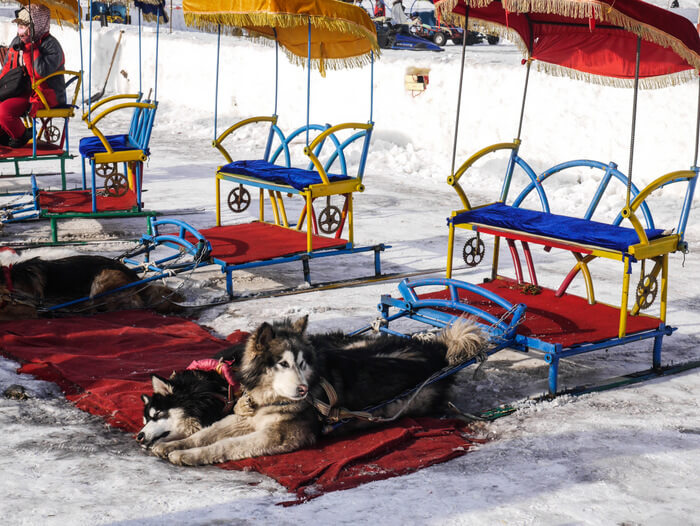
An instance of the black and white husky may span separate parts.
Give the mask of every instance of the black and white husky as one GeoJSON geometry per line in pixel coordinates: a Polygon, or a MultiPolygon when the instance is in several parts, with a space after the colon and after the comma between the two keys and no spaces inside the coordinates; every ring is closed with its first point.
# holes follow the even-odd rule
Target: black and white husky
{"type": "MultiPolygon", "coordinates": [[[[392,398],[418,385],[431,375],[447,366],[463,362],[480,353],[486,345],[486,338],[477,325],[463,320],[443,330],[432,340],[403,338],[396,336],[367,336],[349,337],[334,333],[310,336],[306,334],[307,321],[305,317],[298,320],[261,324],[249,338],[243,350],[237,375],[244,393],[237,401],[233,413],[185,438],[174,440],[170,429],[164,440],[151,440],[153,453],[178,465],[197,465],[293,451],[313,444],[321,434],[322,424],[317,408],[319,403],[358,412],[392,398]]],[[[402,414],[413,416],[442,413],[452,380],[451,376],[422,388],[402,414]]],[[[403,398],[385,405],[375,413],[375,417],[390,417],[403,408],[407,401],[403,398]]]]}

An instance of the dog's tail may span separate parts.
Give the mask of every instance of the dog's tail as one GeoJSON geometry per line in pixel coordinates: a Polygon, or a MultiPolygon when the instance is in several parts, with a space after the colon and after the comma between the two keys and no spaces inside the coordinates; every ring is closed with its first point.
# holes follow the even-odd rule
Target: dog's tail
{"type": "Polygon", "coordinates": [[[460,318],[451,325],[444,328],[436,338],[446,346],[446,353],[445,360],[450,365],[456,365],[471,359],[476,356],[484,350],[488,343],[488,336],[472,318],[460,318]]]}

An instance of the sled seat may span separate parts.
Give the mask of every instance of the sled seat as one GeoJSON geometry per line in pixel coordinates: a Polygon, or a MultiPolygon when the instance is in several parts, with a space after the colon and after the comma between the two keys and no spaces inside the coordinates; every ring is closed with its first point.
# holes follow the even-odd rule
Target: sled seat
{"type": "MultiPolygon", "coordinates": [[[[545,238],[560,244],[568,244],[585,252],[591,252],[595,248],[608,249],[622,253],[633,254],[635,246],[643,242],[634,228],[545,212],[514,207],[499,202],[459,213],[449,220],[456,225],[471,224],[477,231],[491,228],[505,237],[510,233],[519,238],[526,236],[533,241],[535,236],[545,238]]],[[[648,241],[655,240],[664,236],[665,231],[657,228],[643,230],[648,241]]],[[[540,243],[547,244],[544,238],[540,243]]]]}
{"type": "MultiPolygon", "coordinates": [[[[262,160],[239,161],[235,161],[224,166],[219,169],[219,173],[226,174],[233,176],[244,176],[258,179],[279,185],[287,185],[301,191],[313,185],[318,185],[324,183],[319,173],[312,170],[290,167],[276,165],[267,161],[262,160]]],[[[327,178],[329,182],[343,181],[352,179],[346,175],[338,174],[326,174],[327,178]]]]}
{"type": "Polygon", "coordinates": [[[332,235],[339,240],[347,224],[347,238],[352,245],[354,237],[354,225],[352,199],[354,192],[364,192],[363,177],[373,123],[346,123],[334,126],[315,124],[303,125],[287,135],[277,126],[278,116],[274,115],[249,118],[234,124],[217,137],[213,143],[228,163],[219,167],[216,174],[217,206],[217,226],[221,226],[221,181],[235,183],[227,198],[229,209],[236,214],[247,210],[252,200],[248,187],[257,188],[259,192],[259,221],[299,231],[305,229],[307,233],[307,252],[314,251],[314,236],[332,235]],[[242,128],[256,124],[269,125],[267,139],[261,157],[254,159],[234,159],[222,143],[242,128]],[[294,224],[288,220],[285,202],[297,195],[304,199],[298,221],[294,224]],[[271,222],[265,220],[265,199],[267,193],[274,218],[271,222]],[[325,205],[316,216],[314,200],[325,197],[325,205]],[[349,156],[348,147],[357,142],[360,147],[359,155],[349,156]],[[295,153],[298,143],[302,143],[303,158],[295,153]],[[352,158],[357,169],[351,174],[348,165],[352,158]],[[331,200],[335,195],[343,201],[337,206],[332,204],[331,200]],[[305,136],[310,142],[302,141],[305,136]],[[335,166],[334,173],[329,172],[335,166]]]}
{"type": "MultiPolygon", "coordinates": [[[[141,148],[129,134],[119,134],[115,135],[108,135],[104,137],[107,143],[113,152],[120,152],[134,150],[143,150],[146,156],[150,156],[150,150],[147,148],[141,148]]],[[[107,148],[100,137],[87,137],[80,140],[79,153],[85,158],[93,158],[95,154],[108,152],[107,148]]]]}

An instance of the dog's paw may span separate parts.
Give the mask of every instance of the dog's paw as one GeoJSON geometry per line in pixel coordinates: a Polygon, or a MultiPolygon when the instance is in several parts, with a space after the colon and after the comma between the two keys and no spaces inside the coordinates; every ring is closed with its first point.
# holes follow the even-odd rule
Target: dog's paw
{"type": "Polygon", "coordinates": [[[154,455],[164,459],[167,459],[170,453],[176,449],[171,443],[164,442],[166,443],[161,442],[156,444],[152,446],[150,450],[152,453],[154,455]]]}
{"type": "Polygon", "coordinates": [[[176,450],[169,453],[167,458],[169,462],[175,465],[186,466],[196,466],[205,463],[195,454],[188,450],[176,450]]]}

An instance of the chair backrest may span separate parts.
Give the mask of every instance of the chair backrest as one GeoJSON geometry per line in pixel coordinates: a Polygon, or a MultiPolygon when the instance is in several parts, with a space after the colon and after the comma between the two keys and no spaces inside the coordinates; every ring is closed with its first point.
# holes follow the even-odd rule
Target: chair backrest
{"type": "Polygon", "coordinates": [[[148,148],[151,136],[153,125],[158,104],[157,101],[146,100],[138,100],[155,106],[151,108],[136,107],[133,112],[129,130],[129,138],[131,143],[144,151],[148,148]]]}

